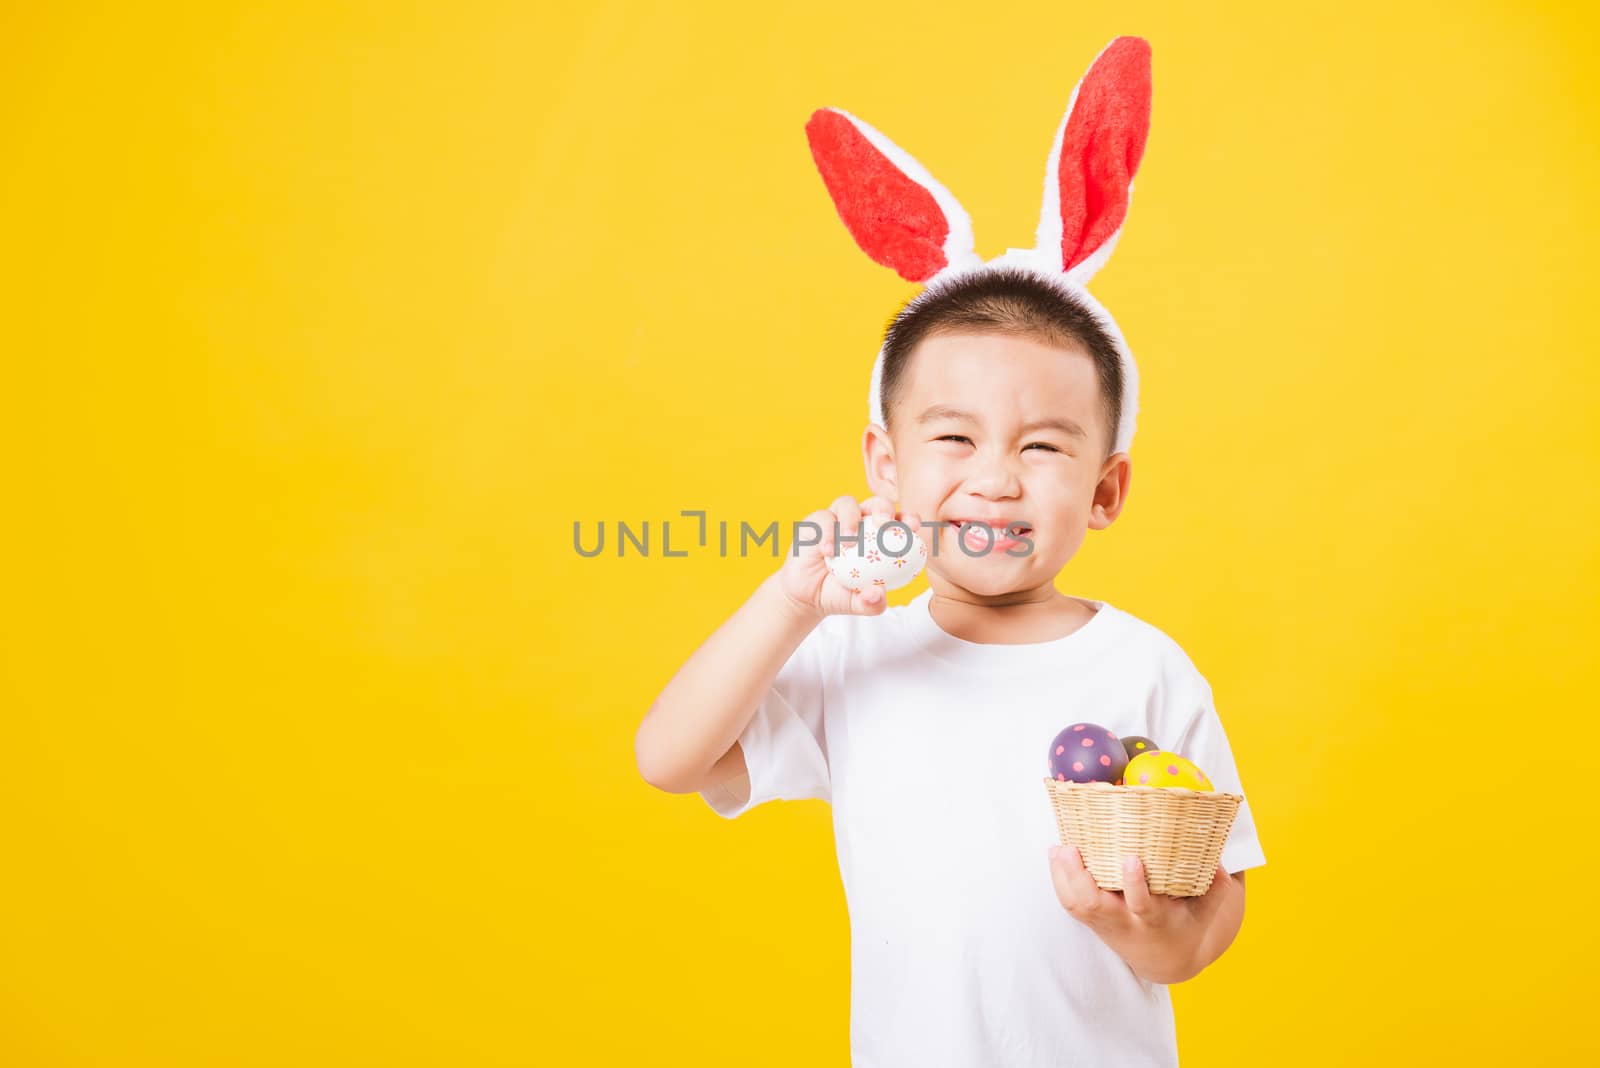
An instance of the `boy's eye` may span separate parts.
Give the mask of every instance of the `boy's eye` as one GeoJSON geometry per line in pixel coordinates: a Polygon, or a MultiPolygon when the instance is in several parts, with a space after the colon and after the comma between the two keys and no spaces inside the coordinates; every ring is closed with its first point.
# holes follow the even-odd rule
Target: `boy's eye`
{"type": "MultiPolygon", "coordinates": [[[[944,435],[934,439],[938,441],[951,441],[961,443],[971,444],[970,438],[962,435],[944,435]]],[[[1063,451],[1051,444],[1042,442],[1035,442],[1025,446],[1024,450],[1031,448],[1039,448],[1054,452],[1063,451]]]]}

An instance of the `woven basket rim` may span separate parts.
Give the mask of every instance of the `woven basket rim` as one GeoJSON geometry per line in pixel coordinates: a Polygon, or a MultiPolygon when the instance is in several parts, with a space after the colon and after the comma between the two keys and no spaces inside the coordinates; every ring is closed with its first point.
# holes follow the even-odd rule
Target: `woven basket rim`
{"type": "Polygon", "coordinates": [[[1052,790],[1093,789],[1106,789],[1119,791],[1150,792],[1158,792],[1164,795],[1190,796],[1209,798],[1233,798],[1243,801],[1243,796],[1222,791],[1199,791],[1181,787],[1161,787],[1131,784],[1119,785],[1102,782],[1094,782],[1082,783],[1058,780],[1044,775],[1044,781],[1052,790]]]}

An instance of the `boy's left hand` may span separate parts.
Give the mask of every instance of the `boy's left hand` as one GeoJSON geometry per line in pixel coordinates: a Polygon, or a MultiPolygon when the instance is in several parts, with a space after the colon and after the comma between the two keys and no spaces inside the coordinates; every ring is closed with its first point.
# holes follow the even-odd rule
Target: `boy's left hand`
{"type": "Polygon", "coordinates": [[[1058,899],[1069,914],[1089,927],[1139,975],[1152,982],[1168,984],[1187,980],[1204,968],[1230,944],[1243,918],[1243,881],[1228,874],[1220,864],[1209,890],[1203,895],[1185,898],[1150,893],[1142,863],[1135,856],[1125,859],[1123,872],[1124,892],[1102,890],[1083,864],[1077,848],[1062,844],[1051,849],[1051,876],[1058,899]]]}

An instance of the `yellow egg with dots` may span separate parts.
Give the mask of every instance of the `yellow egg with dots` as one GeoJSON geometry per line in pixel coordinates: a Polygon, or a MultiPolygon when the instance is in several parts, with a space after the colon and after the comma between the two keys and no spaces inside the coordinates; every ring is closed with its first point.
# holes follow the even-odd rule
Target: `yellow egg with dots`
{"type": "Polygon", "coordinates": [[[1154,751],[1140,754],[1128,762],[1123,775],[1123,784],[1133,786],[1174,787],[1206,792],[1212,792],[1214,788],[1207,776],[1192,762],[1177,754],[1164,751],[1154,751]]]}

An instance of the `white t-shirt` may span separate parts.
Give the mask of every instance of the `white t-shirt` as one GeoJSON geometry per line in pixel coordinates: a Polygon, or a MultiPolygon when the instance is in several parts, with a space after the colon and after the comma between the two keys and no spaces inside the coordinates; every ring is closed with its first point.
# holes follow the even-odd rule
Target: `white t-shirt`
{"type": "MultiPolygon", "coordinates": [[[[818,798],[830,801],[852,941],[850,1044],[854,1068],[940,1068],[1177,1065],[1176,1036],[1168,988],[1144,980],[1059,904],[1051,883],[1047,850],[1059,838],[1046,787],[1049,744],[1058,731],[1077,721],[1095,722],[1120,735],[1141,734],[1197,763],[1218,790],[1244,793],[1208,684],[1178,644],[1155,627],[1102,601],[1079,599],[1097,613],[1074,633],[1054,641],[1016,645],[974,643],[952,636],[933,621],[929,591],[876,617],[828,616],[787,661],[740,739],[748,770],[748,801],[742,777],[701,794],[714,811],[729,819],[770,800],[818,798]]],[[[1266,863],[1247,802],[1240,806],[1221,858],[1234,873],[1266,863]]]]}

